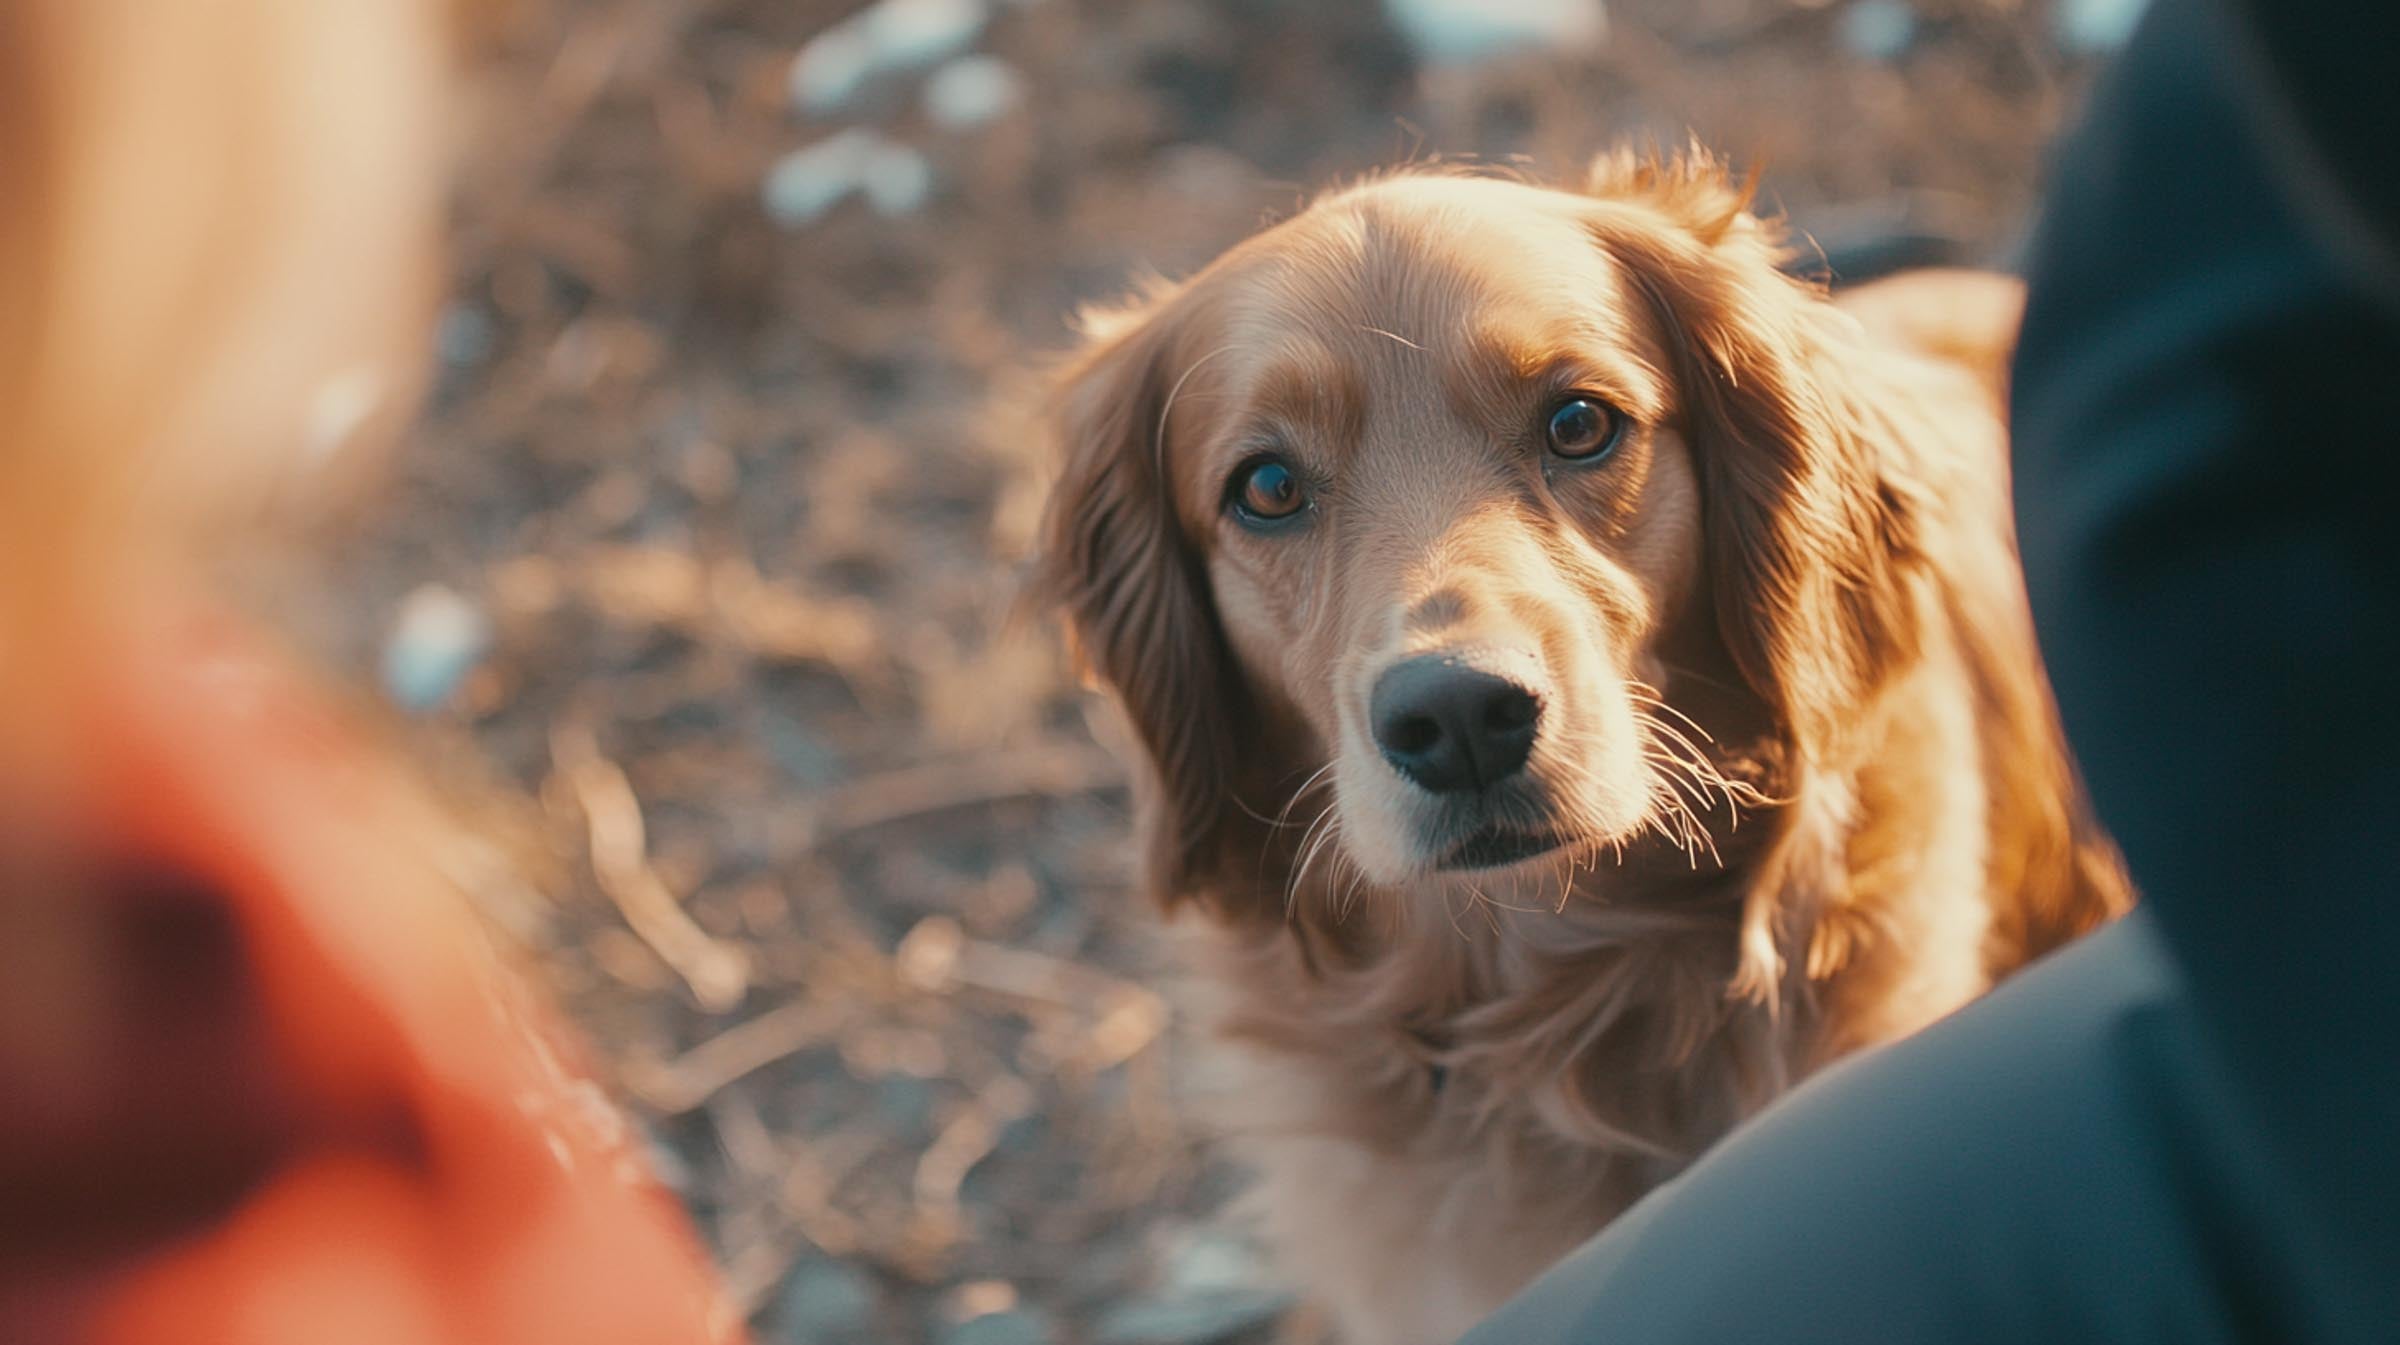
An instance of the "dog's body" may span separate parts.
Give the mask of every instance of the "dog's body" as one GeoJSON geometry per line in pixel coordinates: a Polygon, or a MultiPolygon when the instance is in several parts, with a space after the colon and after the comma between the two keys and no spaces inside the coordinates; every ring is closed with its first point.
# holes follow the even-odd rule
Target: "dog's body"
{"type": "Polygon", "coordinates": [[[1045,568],[1088,657],[1127,709],[1149,757],[1149,882],[1165,900],[1206,908],[1194,941],[1206,1019],[1234,1067],[1219,1110],[1262,1179],[1258,1196],[1278,1254],[1356,1342],[1447,1341],[1801,1075],[1841,1053],[1910,1032],[2129,900],[2107,844],[2087,825],[2038,664],[2013,551],[1997,380],[2014,329],[2016,289],[1997,277],[1927,273],[1861,289],[1844,309],[1778,273],[1779,244],[1708,161],[1616,158],[1579,194],[1460,176],[1400,176],[1332,196],[1102,329],[1067,385],[1068,466],[1053,508],[1045,568]]]}

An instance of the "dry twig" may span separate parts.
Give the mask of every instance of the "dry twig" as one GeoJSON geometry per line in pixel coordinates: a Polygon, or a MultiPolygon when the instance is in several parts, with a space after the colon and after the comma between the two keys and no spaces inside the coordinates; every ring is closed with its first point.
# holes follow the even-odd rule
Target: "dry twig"
{"type": "Polygon", "coordinates": [[[553,760],[586,814],[591,862],[595,877],[633,929],[687,984],[698,1004],[711,1012],[723,1012],[739,1002],[749,986],[749,959],[746,950],[715,938],[695,924],[649,862],[640,804],[622,770],[601,754],[590,732],[580,726],[558,725],[552,735],[553,760]]]}
{"type": "Polygon", "coordinates": [[[674,1116],[699,1107],[728,1085],[777,1060],[831,1039],[844,1016],[844,1006],[832,998],[817,997],[798,1000],[746,1021],[695,1046],[672,1061],[628,1069],[625,1083],[648,1105],[662,1115],[674,1116]]]}
{"type": "Polygon", "coordinates": [[[936,762],[861,779],[819,798],[806,814],[806,831],[812,847],[831,839],[921,817],[1024,798],[1064,797],[1113,787],[1123,783],[1123,767],[1104,752],[1079,742],[1059,742],[960,761],[936,762]]]}

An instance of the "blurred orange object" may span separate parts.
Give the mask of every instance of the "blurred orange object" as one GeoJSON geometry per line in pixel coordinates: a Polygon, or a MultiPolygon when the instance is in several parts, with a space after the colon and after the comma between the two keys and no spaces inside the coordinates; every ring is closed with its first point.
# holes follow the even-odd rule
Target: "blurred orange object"
{"type": "Polygon", "coordinates": [[[0,7],[0,1342],[117,1345],[615,1345],[727,1341],[740,1333],[683,1218],[646,1176],[617,1111],[567,1063],[541,1012],[440,867],[455,830],[301,663],[214,596],[212,574],[267,548],[275,519],[362,475],[421,387],[438,256],[450,0],[14,0],[0,7]]]}
{"type": "Polygon", "coordinates": [[[80,748],[71,779],[35,783],[0,763],[0,1200],[0,1339],[144,1345],[280,1345],[326,1339],[413,1345],[722,1341],[739,1333],[676,1207],[649,1179],[618,1113],[569,1063],[522,984],[434,864],[444,827],[429,807],[261,637],[225,616],[192,607],[138,611],[114,638],[98,639],[63,713],[80,748]]]}

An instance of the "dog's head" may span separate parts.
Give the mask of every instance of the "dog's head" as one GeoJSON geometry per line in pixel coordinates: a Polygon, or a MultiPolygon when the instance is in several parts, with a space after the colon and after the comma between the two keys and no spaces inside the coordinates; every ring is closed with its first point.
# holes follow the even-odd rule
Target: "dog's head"
{"type": "Polygon", "coordinates": [[[1067,459],[1048,520],[1042,574],[1094,672],[1119,696],[1151,759],[1149,882],[1164,896],[1240,894],[1336,852],[1377,887],[1454,874],[1481,886],[1549,874],[1662,833],[1696,848],[1703,820],[1741,791],[1722,777],[1701,720],[1751,728],[1796,762],[1838,757],[1846,722],[1913,638],[1905,583],[1911,505],[1878,456],[1839,359],[1846,319],[1778,269],[1781,241],[1716,165],[1697,155],[1665,163],[1626,155],[1604,160],[1582,192],[1488,178],[1409,174],[1340,192],[1235,248],[1196,277],[1092,321],[1091,344],[1066,376],[1060,414],[1067,459]]]}

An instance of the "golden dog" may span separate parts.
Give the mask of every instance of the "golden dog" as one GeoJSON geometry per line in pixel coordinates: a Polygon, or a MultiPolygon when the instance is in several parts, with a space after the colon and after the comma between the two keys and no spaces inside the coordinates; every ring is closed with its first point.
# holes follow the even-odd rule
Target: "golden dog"
{"type": "Polygon", "coordinates": [[[1237,1084],[1222,1097],[1279,1255],[1355,1343],[1447,1341],[1802,1075],[1837,1055],[1912,1031],[2130,901],[2112,850],[2088,820],[2039,667],[2014,550],[1998,389],[2019,300],[2013,281],[1964,271],[1898,277],[1837,301],[1784,273],[1784,240],[1707,155],[1606,157],[1579,191],[1448,172],[1407,172],[1337,192],[1235,248],[1195,277],[1093,320],[1058,407],[1066,463],[1049,511],[1039,577],[1144,747],[1145,884],[1169,905],[1204,909],[1195,964],[1237,1084]]]}

